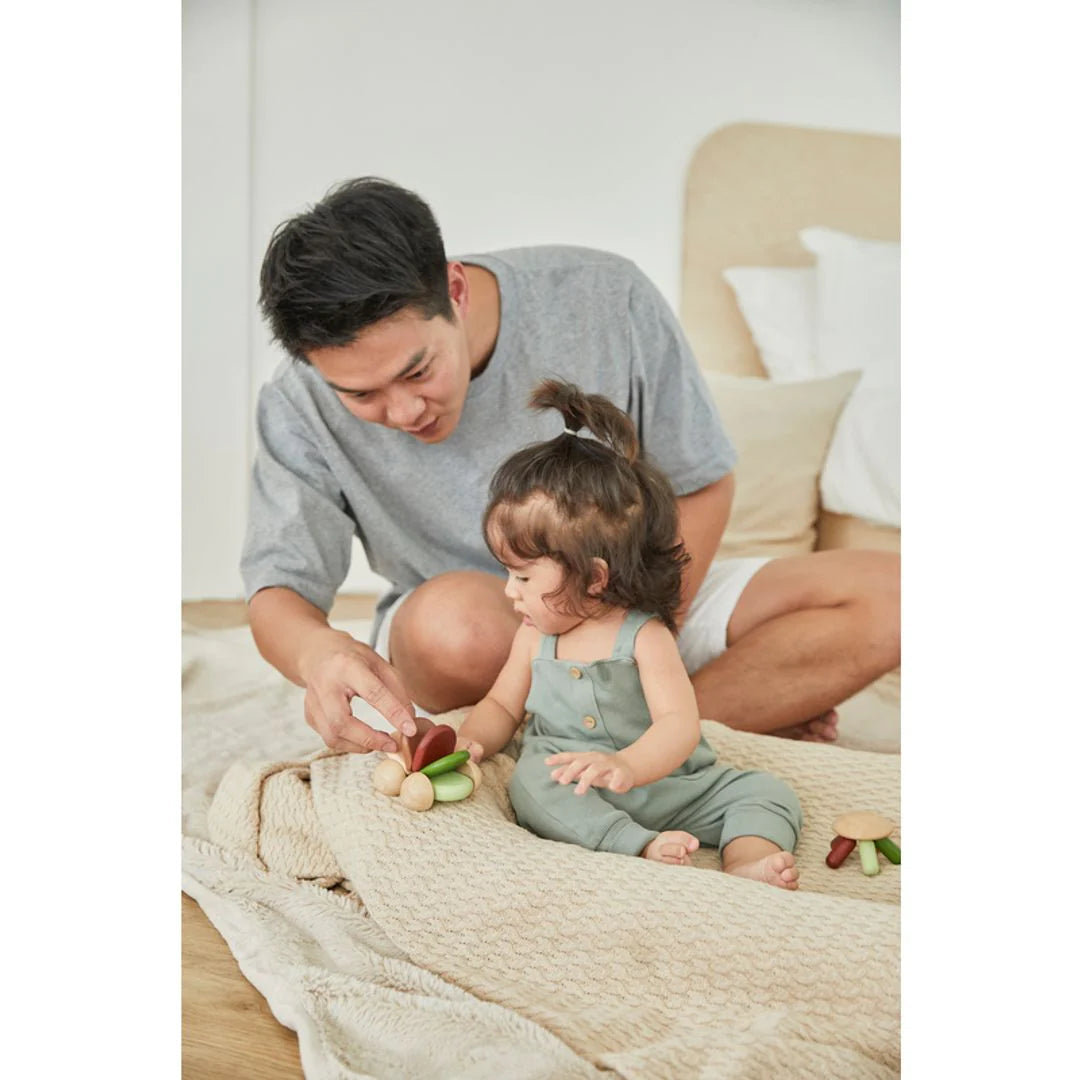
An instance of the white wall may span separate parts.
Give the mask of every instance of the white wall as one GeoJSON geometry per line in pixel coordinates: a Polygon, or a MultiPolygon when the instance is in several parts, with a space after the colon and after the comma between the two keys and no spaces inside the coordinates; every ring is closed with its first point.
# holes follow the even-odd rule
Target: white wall
{"type": "Polygon", "coordinates": [[[182,586],[184,598],[239,596],[237,558],[245,525],[249,447],[250,309],[252,305],[250,215],[250,3],[185,0],[183,15],[182,166],[182,586]]]}
{"type": "MultiPolygon", "coordinates": [[[[674,0],[661,15],[656,0],[548,0],[543,6],[494,0],[399,0],[392,5],[341,0],[185,0],[184,164],[184,597],[240,595],[236,564],[244,517],[252,394],[280,358],[255,310],[253,285],[268,236],[278,221],[317,200],[333,183],[355,175],[380,174],[419,191],[434,207],[450,253],[534,243],[565,242],[611,249],[635,259],[677,308],[683,180],[691,155],[706,134],[729,122],[755,120],[891,134],[899,133],[899,0],[674,0]]],[[[345,588],[363,591],[379,584],[360,556],[345,588]]]]}

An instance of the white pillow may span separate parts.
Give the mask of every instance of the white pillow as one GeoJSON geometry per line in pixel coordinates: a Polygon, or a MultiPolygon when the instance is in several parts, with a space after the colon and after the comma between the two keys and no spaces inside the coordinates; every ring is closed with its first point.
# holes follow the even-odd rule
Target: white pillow
{"type": "Polygon", "coordinates": [[[734,267],[723,270],[723,276],[731,286],[769,376],[776,381],[804,380],[813,376],[817,333],[817,268],[734,267]]]}
{"type": "Polygon", "coordinates": [[[818,376],[859,369],[864,374],[841,415],[821,478],[822,505],[832,512],[857,516],[882,524],[900,527],[900,473],[899,398],[900,354],[900,252],[898,243],[862,239],[832,229],[817,227],[803,230],[799,236],[805,247],[817,256],[817,344],[814,367],[818,376]]]}
{"type": "Polygon", "coordinates": [[[865,370],[864,383],[898,383],[900,348],[900,244],[859,238],[829,228],[815,227],[802,230],[799,235],[803,245],[817,257],[816,375],[827,375],[852,370],[865,370]]]}
{"type": "Polygon", "coordinates": [[[732,287],[770,378],[779,381],[800,380],[851,371],[862,371],[862,377],[839,420],[821,478],[822,504],[826,510],[900,527],[899,463],[899,244],[857,238],[830,228],[814,227],[799,233],[804,246],[818,257],[816,268],[734,267],[723,272],[732,287]]]}

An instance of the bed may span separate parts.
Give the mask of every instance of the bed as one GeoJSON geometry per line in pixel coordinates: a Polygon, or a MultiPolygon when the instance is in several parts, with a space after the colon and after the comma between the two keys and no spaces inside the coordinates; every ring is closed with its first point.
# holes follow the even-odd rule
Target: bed
{"type": "MultiPolygon", "coordinates": [[[[899,553],[899,332],[900,143],[898,138],[763,124],[736,124],[719,129],[705,139],[692,158],[686,183],[680,319],[740,453],[736,501],[720,555],[795,555],[817,550],[864,548],[899,553]],[[791,300],[783,276],[798,268],[807,277],[816,257],[799,238],[805,230],[823,227],[860,240],[846,245],[847,266],[881,289],[835,293],[825,316],[841,322],[854,340],[831,367],[793,354],[818,343],[791,340],[806,328],[784,322],[762,305],[782,308],[791,300]],[[842,434],[852,405],[863,405],[839,372],[865,363],[854,351],[876,349],[888,351],[889,386],[858,386],[878,396],[870,402],[865,430],[853,430],[851,446],[834,446],[838,428],[842,434]],[[836,505],[866,510],[867,516],[829,511],[819,490],[835,457],[838,483],[851,482],[857,491],[836,505]],[[863,471],[892,470],[893,502],[858,487],[863,471]],[[887,307],[881,318],[889,340],[878,343],[859,318],[859,305],[887,307]],[[894,434],[882,458],[867,465],[865,460],[883,420],[894,434]],[[762,349],[748,324],[747,311],[758,316],[762,349]],[[767,371],[763,353],[774,361],[767,371]],[[739,296],[732,282],[745,287],[739,296]]],[[[900,673],[897,669],[840,707],[843,745],[877,751],[900,751],[900,673]]]]}
{"type": "MultiPolygon", "coordinates": [[[[899,1074],[899,866],[867,878],[853,861],[833,871],[823,865],[835,814],[867,805],[899,819],[899,758],[898,743],[898,686],[880,685],[841,709],[842,748],[745,735],[706,721],[706,734],[726,761],[776,771],[798,789],[808,818],[800,849],[804,887],[795,895],[722,875],[714,851],[695,852],[693,869],[671,868],[539,840],[516,827],[505,792],[515,748],[483,764],[484,782],[468,801],[414,815],[371,789],[372,758],[321,751],[302,719],[301,694],[260,660],[245,629],[209,630],[188,626],[184,632],[183,884],[228,943],[243,974],[266,999],[278,1020],[297,1032],[305,1076],[332,1077],[772,1077],[779,1059],[794,1077],[891,1077],[899,1074]]],[[[717,376],[717,405],[735,417],[741,389],[727,380],[757,377],[753,393],[780,393],[797,409],[802,389],[762,387],[760,359],[721,273],[733,265],[799,266],[808,260],[788,242],[801,226],[829,224],[888,239],[896,222],[882,215],[878,188],[896,189],[896,140],[741,124],[707,139],[694,159],[688,180],[683,320],[704,368],[717,376]],[[852,192],[874,189],[865,199],[837,191],[839,174],[852,192]]],[[[809,510],[804,491],[799,513],[814,513],[811,531],[783,541],[800,545],[857,544],[858,520],[823,528],[816,495],[809,510]]],[[[744,549],[778,550],[744,498],[734,542],[744,549]]],[[[749,437],[741,448],[749,472],[760,465],[749,437]]],[[[877,546],[899,541],[877,525],[877,546]]],[[[337,623],[363,638],[365,622],[337,623]]]]}

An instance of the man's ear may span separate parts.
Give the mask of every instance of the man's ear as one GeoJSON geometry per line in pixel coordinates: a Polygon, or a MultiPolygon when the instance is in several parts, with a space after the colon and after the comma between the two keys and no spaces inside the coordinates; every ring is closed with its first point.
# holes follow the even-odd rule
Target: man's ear
{"type": "Polygon", "coordinates": [[[463,264],[459,262],[448,262],[447,268],[449,297],[463,318],[469,310],[470,295],[468,279],[463,264]]]}
{"type": "Polygon", "coordinates": [[[595,557],[591,560],[592,568],[589,584],[587,588],[587,595],[594,597],[601,595],[607,587],[609,580],[609,567],[604,559],[595,557]]]}

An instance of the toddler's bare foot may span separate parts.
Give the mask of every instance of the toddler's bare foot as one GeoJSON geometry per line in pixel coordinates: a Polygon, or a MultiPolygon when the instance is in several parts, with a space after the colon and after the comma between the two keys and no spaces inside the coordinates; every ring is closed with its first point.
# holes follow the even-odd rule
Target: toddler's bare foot
{"type": "Polygon", "coordinates": [[[795,864],[794,854],[786,851],[779,851],[767,855],[757,860],[725,865],[724,870],[731,874],[763,882],[767,884],[786,889],[793,890],[798,888],[799,871],[795,864]]]}
{"type": "Polygon", "coordinates": [[[640,853],[642,857],[669,864],[690,865],[689,854],[699,848],[699,840],[691,834],[681,831],[660,832],[640,853]]]}

